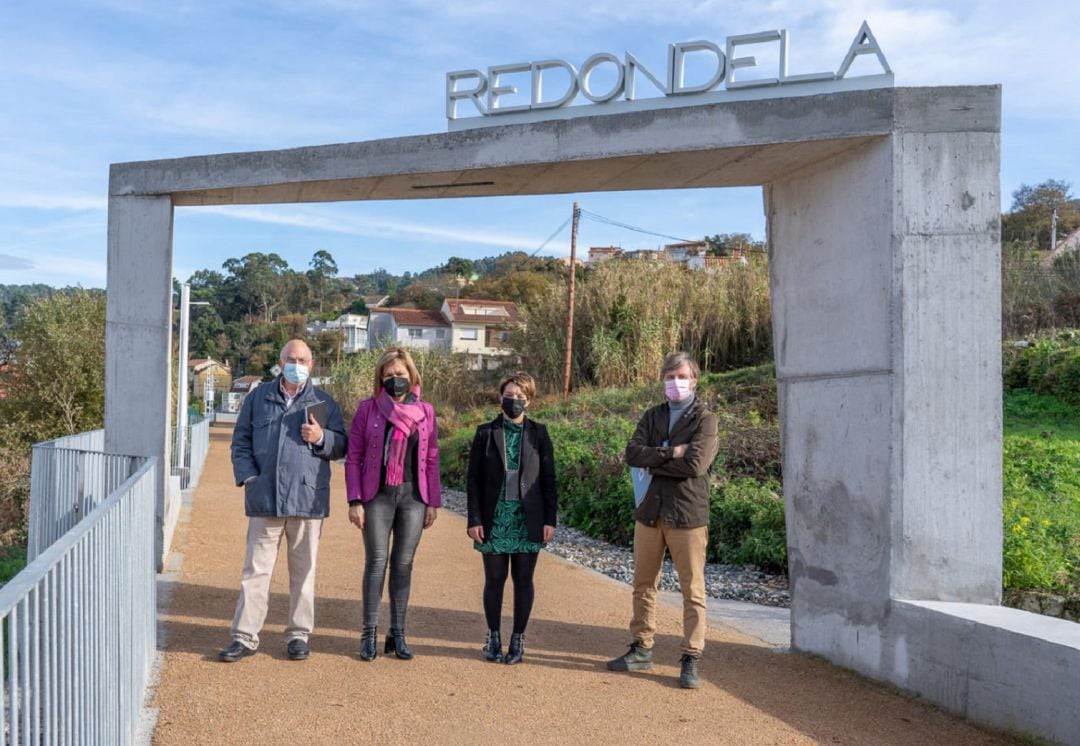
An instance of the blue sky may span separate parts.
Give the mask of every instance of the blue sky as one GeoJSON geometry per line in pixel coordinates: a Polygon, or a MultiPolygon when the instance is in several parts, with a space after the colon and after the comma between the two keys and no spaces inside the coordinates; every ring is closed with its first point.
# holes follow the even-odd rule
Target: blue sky
{"type": "MultiPolygon", "coordinates": [[[[726,36],[777,28],[790,30],[792,73],[836,69],[863,19],[868,20],[901,86],[1001,83],[1004,87],[1002,190],[1005,208],[1015,187],[1057,177],[1076,184],[1080,168],[1080,76],[1075,71],[1075,32],[1080,26],[1080,3],[1053,0],[945,2],[874,0],[764,0],[754,3],[623,0],[508,2],[297,0],[85,0],[78,2],[3,0],[0,17],[0,283],[105,286],[107,167],[114,162],[365,140],[445,131],[444,78],[446,71],[555,57],[579,64],[593,52],[631,53],[660,70],[667,43],[707,38],[722,45],[726,36]]],[[[568,217],[574,198],[591,212],[670,235],[694,238],[719,231],[765,235],[760,189],[730,189],[457,200],[177,209],[173,273],[181,278],[252,251],[277,252],[301,270],[319,248],[330,251],[345,276],[383,267],[396,273],[426,269],[452,256],[481,257],[515,249],[534,251],[568,217]]],[[[578,246],[654,247],[664,240],[585,220],[578,246]]],[[[568,229],[543,250],[543,254],[568,254],[568,229]]]]}

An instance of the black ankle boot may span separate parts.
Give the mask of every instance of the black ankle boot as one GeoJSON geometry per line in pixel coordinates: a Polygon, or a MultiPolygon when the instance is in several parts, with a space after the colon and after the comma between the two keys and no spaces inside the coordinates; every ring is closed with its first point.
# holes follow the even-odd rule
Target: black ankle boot
{"type": "Polygon", "coordinates": [[[523,659],[524,652],[523,639],[523,633],[513,633],[511,636],[504,662],[509,665],[520,663],[523,659]]]}
{"type": "Polygon", "coordinates": [[[377,628],[374,626],[363,626],[359,656],[362,660],[369,661],[374,660],[377,656],[377,648],[376,644],[377,634],[377,628]]]}
{"type": "Polygon", "coordinates": [[[411,650],[407,645],[405,640],[403,630],[391,629],[385,640],[384,652],[388,654],[393,652],[397,658],[404,660],[409,660],[413,658],[413,654],[411,650]]]}
{"type": "Polygon", "coordinates": [[[503,662],[503,657],[501,638],[501,632],[498,630],[492,630],[488,629],[485,642],[483,649],[484,659],[490,662],[503,662]]]}

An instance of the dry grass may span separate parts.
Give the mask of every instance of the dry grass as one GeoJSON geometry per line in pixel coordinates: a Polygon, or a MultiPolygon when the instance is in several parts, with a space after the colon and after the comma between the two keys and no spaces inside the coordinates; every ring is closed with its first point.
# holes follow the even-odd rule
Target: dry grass
{"type": "MultiPolygon", "coordinates": [[[[576,385],[623,386],[656,380],[664,353],[682,348],[697,356],[704,370],[722,370],[761,362],[770,356],[772,339],[767,260],[757,256],[747,264],[732,264],[713,272],[695,271],[665,263],[637,262],[609,262],[583,273],[576,295],[572,382],[576,385]]],[[[528,365],[540,378],[557,387],[564,366],[566,304],[564,287],[557,287],[527,310],[528,327],[517,344],[528,365]]]]}

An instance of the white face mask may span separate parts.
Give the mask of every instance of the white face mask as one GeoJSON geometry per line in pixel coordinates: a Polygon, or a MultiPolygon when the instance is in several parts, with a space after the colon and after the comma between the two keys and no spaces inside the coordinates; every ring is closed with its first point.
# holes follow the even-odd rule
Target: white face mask
{"type": "Polygon", "coordinates": [[[309,370],[307,366],[295,363],[286,363],[283,370],[283,374],[286,380],[292,384],[299,385],[303,385],[309,377],[309,370]]]}
{"type": "Polygon", "coordinates": [[[665,394],[669,401],[677,403],[686,400],[693,392],[693,382],[689,379],[668,379],[664,383],[665,394]]]}

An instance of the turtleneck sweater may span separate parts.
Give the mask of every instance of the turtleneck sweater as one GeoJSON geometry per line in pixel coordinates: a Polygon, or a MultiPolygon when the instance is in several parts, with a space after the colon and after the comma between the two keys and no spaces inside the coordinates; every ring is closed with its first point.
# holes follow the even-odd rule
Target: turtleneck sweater
{"type": "Polygon", "coordinates": [[[679,418],[688,410],[695,400],[695,394],[692,393],[688,398],[681,402],[668,401],[669,407],[669,425],[668,432],[670,434],[679,418]]]}

